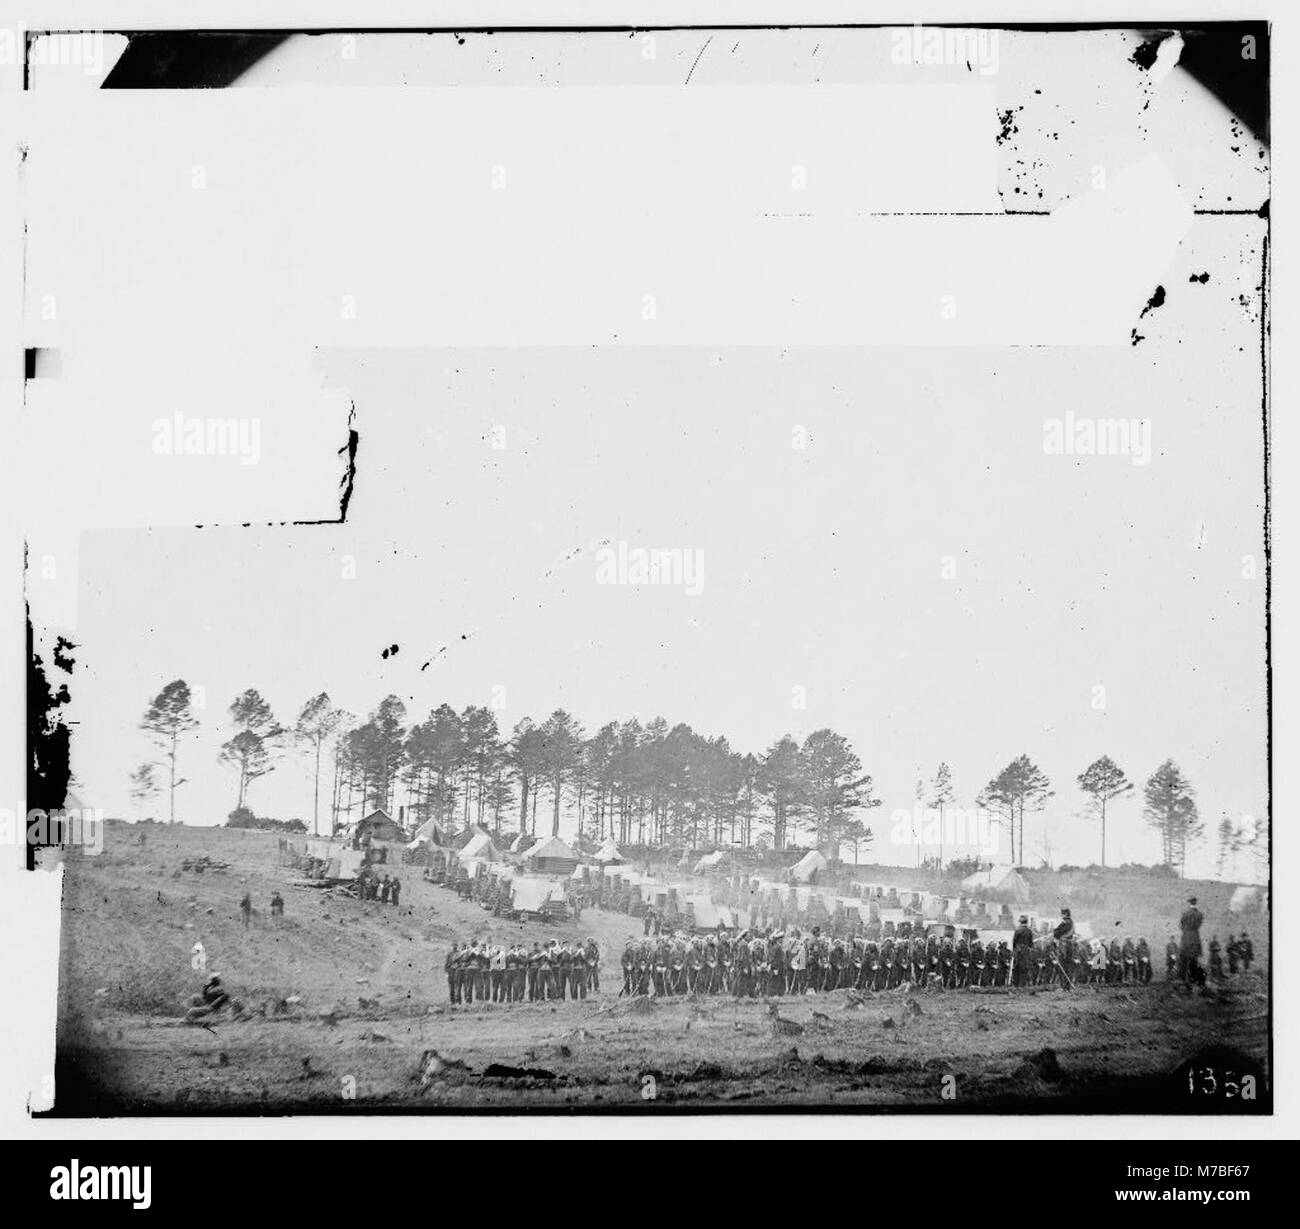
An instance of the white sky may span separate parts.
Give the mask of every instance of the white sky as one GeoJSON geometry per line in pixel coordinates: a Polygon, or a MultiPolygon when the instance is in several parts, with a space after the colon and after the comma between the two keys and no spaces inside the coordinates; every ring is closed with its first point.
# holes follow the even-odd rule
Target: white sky
{"type": "MultiPolygon", "coordinates": [[[[77,742],[77,767],[95,804],[125,811],[125,776],[145,747],[134,727],[149,696],[173,676],[206,689],[206,730],[186,753],[185,817],[217,823],[232,806],[232,776],[213,762],[222,710],[240,689],[257,686],[284,719],[318,689],[360,713],[392,690],[419,720],[438,704],[490,704],[504,687],[503,727],[564,705],[592,729],[612,718],[664,716],[757,753],[778,736],[828,725],[852,739],[886,807],[910,805],[915,776],[949,760],[963,806],[1006,761],[1026,751],[1059,788],[1046,817],[1057,861],[1094,856],[1096,830],[1071,819],[1081,802],[1072,780],[1097,755],[1110,754],[1138,781],[1172,755],[1198,786],[1203,816],[1264,814],[1262,580],[1241,579],[1241,556],[1261,555],[1258,417],[1242,393],[1259,377],[1254,355],[1190,347],[1172,393],[1141,350],[948,349],[371,351],[327,356],[325,367],[356,399],[361,442],[358,479],[347,526],[100,532],[82,544],[82,700],[97,733],[77,742]],[[703,550],[703,595],[597,585],[594,543],[703,550]],[[1044,455],[1043,420],[1066,413],[1151,417],[1153,461],[1044,455]],[[794,428],[809,432],[808,449],[790,447],[794,428]],[[806,688],[807,709],[792,709],[793,687],[806,688]],[[1106,709],[1093,709],[1094,685],[1105,685],[1106,709]],[[955,557],[956,578],[942,579],[945,555],[955,557]],[[342,579],[347,555],[356,558],[356,579],[342,579]],[[500,424],[507,447],[489,444],[500,424]]],[[[1132,802],[1119,805],[1107,836],[1109,861],[1151,859],[1159,849],[1132,802]]],[[[288,764],[253,789],[260,812],[310,816],[310,788],[288,764]]],[[[1223,292],[1189,283],[1178,266],[1171,301],[1223,292]]],[[[220,466],[233,458],[185,459],[180,464],[220,466]]]]}
{"type": "MultiPolygon", "coordinates": [[[[1263,151],[1179,68],[1156,85],[1129,62],[1133,35],[1002,35],[997,75],[891,63],[889,31],[755,33],[718,41],[693,31],[662,35],[652,59],[635,40],[369,40],[346,62],[330,39],[298,40],[240,82],[281,88],[110,95],[73,90],[33,112],[24,182],[28,240],[26,343],[58,349],[60,376],[27,386],[26,444],[59,459],[61,490],[26,493],[29,587],[39,625],[79,640],[76,766],[88,803],[125,814],[127,776],[146,750],[135,725],[150,695],[177,675],[207,691],[206,728],[187,753],[186,818],[218,823],[234,798],[214,721],[243,687],[258,686],[283,719],[320,688],[359,713],[393,690],[419,719],[438,703],[487,703],[504,686],[503,726],[563,704],[587,724],[661,714],[750,751],[827,724],[851,738],[888,809],[910,804],[915,777],[948,759],[963,803],[1010,758],[1028,752],[1059,788],[1047,820],[1056,861],[1091,860],[1096,834],[1075,824],[1074,775],[1105,752],[1139,780],[1172,755],[1197,785],[1206,823],[1264,811],[1263,578],[1242,579],[1242,556],[1263,557],[1257,277],[1264,224],[1256,217],[1193,217],[1189,208],[1256,207],[1269,191],[1263,151]],[[703,596],[597,587],[592,557],[571,551],[607,539],[704,551],[703,596]],[[174,413],[258,419],[260,463],[153,454],[152,422],[174,413]],[[1150,419],[1153,461],[1043,455],[1044,421],[1065,415],[1150,419]],[[344,527],[236,527],[332,515],[347,396],[362,440],[356,493],[344,527]],[[927,208],[986,212],[974,218],[866,216],[927,208]],[[1056,211],[1051,218],[998,218],[999,202],[1056,211]],[[1168,298],[1127,340],[1157,283],[1168,298]],[[483,437],[500,423],[509,447],[494,452],[483,437]],[[356,556],[358,579],[341,581],[341,555],[356,556]],[[493,167],[507,168],[509,191],[490,191],[493,167]]],[[[287,764],[253,790],[260,811],[308,815],[306,778],[287,764]]],[[[1128,802],[1111,824],[1109,860],[1152,859],[1159,847],[1128,802]]]]}

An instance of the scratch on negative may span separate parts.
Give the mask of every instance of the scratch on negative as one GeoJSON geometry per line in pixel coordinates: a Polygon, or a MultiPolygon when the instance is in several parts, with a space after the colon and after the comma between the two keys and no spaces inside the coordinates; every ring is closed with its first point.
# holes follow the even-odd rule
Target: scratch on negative
{"type": "Polygon", "coordinates": [[[701,47],[688,73],[684,84],[688,84],[704,52],[713,39],[711,35],[701,47]]]}

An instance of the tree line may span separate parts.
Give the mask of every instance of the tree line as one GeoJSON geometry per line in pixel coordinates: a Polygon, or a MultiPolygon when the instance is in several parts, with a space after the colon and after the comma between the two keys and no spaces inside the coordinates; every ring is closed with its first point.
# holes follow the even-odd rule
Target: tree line
{"type": "MultiPolygon", "coordinates": [[[[558,836],[562,813],[576,813],[579,831],[594,838],[657,847],[723,845],[783,849],[803,838],[835,860],[845,843],[857,854],[875,839],[865,817],[881,803],[849,740],[829,728],[812,732],[801,743],[786,733],[759,755],[734,750],[724,736],[709,737],[665,720],[608,722],[589,735],[577,718],[559,708],[539,724],[526,716],[504,734],[492,709],[471,705],[458,712],[445,703],[413,722],[400,698],[389,694],[364,720],[335,705],[324,691],[306,701],[291,724],[282,726],[255,688],[237,695],[227,711],[232,735],[220,746],[217,759],[232,772],[236,815],[248,822],[250,790],[290,750],[307,757],[313,780],[313,832],[327,807],[330,832],[379,807],[392,816],[398,787],[404,788],[409,827],[433,819],[446,831],[472,825],[537,834],[539,817],[558,836]]],[[[179,744],[197,725],[188,684],[175,679],[151,701],[140,724],[162,753],[161,760],[144,762],[132,775],[132,792],[138,803],[166,791],[171,819],[175,818],[179,744]]],[[[1193,787],[1176,763],[1167,759],[1148,778],[1142,790],[1144,819],[1160,836],[1164,863],[1183,869],[1188,849],[1204,837],[1193,787]]],[[[1042,810],[1055,794],[1050,780],[1025,754],[1009,763],[978,792],[975,804],[996,816],[1009,830],[1014,862],[1024,866],[1025,814],[1042,810]]],[[[1136,787],[1109,756],[1102,756],[1078,775],[1075,782],[1086,798],[1085,815],[1099,822],[1104,866],[1107,817],[1136,787]]],[[[957,795],[947,763],[917,786],[917,799],[942,817],[957,795]]]]}

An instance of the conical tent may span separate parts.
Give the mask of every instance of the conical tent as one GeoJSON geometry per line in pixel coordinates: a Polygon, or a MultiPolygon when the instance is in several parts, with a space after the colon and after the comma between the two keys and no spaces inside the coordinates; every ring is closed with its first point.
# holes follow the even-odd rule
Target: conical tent
{"type": "Polygon", "coordinates": [[[612,838],[606,838],[595,856],[595,862],[608,865],[621,864],[625,861],[617,845],[612,838]]]}
{"type": "Polygon", "coordinates": [[[995,892],[1007,894],[1018,903],[1028,901],[1030,894],[1028,884],[1016,869],[1009,865],[1000,865],[970,875],[962,880],[962,889],[968,892],[981,893],[995,892]]]}
{"type": "Polygon", "coordinates": [[[413,835],[409,846],[413,847],[425,844],[435,847],[445,847],[445,837],[441,828],[434,820],[430,819],[420,826],[413,835]]]}
{"type": "Polygon", "coordinates": [[[825,869],[828,865],[826,858],[816,850],[811,850],[792,868],[791,873],[796,882],[804,883],[809,882],[814,874],[825,869]]]}

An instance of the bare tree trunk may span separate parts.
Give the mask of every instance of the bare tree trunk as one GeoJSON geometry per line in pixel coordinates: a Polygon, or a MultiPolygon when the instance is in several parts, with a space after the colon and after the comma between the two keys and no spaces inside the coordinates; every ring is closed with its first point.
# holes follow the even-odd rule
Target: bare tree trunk
{"type": "Polygon", "coordinates": [[[315,784],[314,792],[313,831],[313,836],[319,836],[319,800],[320,764],[322,738],[318,735],[316,741],[315,784]]]}
{"type": "Polygon", "coordinates": [[[176,785],[176,759],[177,733],[173,731],[170,750],[169,822],[174,823],[175,819],[174,797],[176,785]]]}

